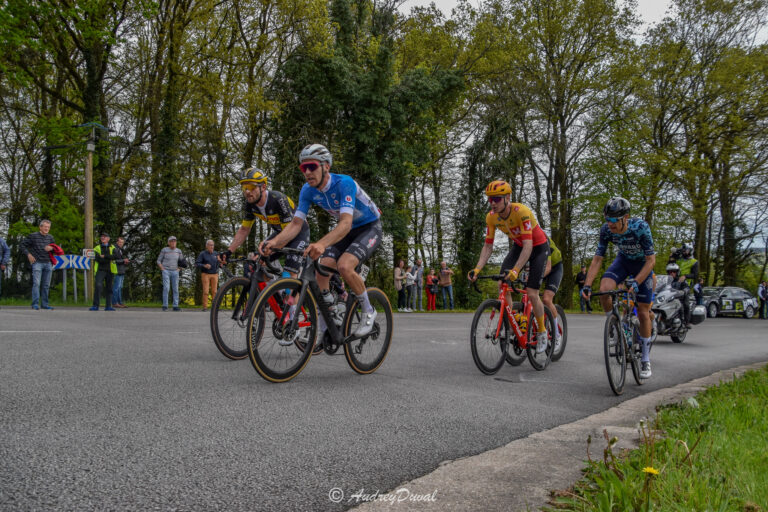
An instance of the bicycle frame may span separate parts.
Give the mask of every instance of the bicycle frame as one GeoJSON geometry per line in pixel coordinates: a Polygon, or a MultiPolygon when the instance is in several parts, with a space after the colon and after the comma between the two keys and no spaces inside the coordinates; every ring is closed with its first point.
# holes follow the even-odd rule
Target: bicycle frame
{"type": "MultiPolygon", "coordinates": [[[[513,331],[516,337],[519,348],[524,349],[528,347],[527,335],[528,327],[522,328],[515,318],[512,307],[508,302],[506,298],[508,293],[519,293],[523,296],[521,297],[522,307],[520,312],[526,319],[530,316],[532,309],[532,305],[524,288],[519,288],[515,287],[514,283],[509,284],[504,278],[504,276],[478,276],[478,279],[486,279],[501,280],[498,299],[500,302],[500,308],[504,315],[509,321],[513,331]]],[[[503,317],[500,315],[496,328],[495,337],[499,337],[503,326],[503,317]]]]}

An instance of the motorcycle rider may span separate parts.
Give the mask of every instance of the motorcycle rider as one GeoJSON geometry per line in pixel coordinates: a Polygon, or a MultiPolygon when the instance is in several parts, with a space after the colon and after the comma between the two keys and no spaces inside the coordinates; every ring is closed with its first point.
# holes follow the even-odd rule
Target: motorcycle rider
{"type": "Polygon", "coordinates": [[[685,278],[685,279],[690,280],[689,286],[698,282],[699,267],[698,262],[693,256],[693,246],[688,243],[684,243],[681,247],[671,254],[668,263],[677,263],[679,266],[679,271],[685,278]]]}
{"type": "Polygon", "coordinates": [[[684,295],[681,299],[685,324],[688,329],[692,328],[692,324],[690,322],[690,307],[688,297],[689,299],[690,288],[685,275],[681,273],[680,266],[676,263],[669,263],[666,267],[666,271],[670,278],[670,285],[672,289],[683,291],[684,295]]]}

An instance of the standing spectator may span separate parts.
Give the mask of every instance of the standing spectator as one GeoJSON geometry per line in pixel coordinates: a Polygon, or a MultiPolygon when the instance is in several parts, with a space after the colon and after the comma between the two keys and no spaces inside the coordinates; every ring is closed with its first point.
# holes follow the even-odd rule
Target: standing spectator
{"type": "Polygon", "coordinates": [[[414,292],[415,285],[414,284],[415,280],[412,271],[411,267],[409,267],[405,274],[405,282],[404,286],[406,293],[406,306],[404,310],[406,312],[412,312],[411,305],[414,292]]]}
{"type": "Polygon", "coordinates": [[[446,298],[446,293],[450,300],[450,309],[454,310],[454,300],[451,276],[455,273],[451,269],[447,267],[447,263],[443,260],[440,264],[441,266],[439,273],[439,285],[442,290],[443,310],[448,309],[448,301],[446,298]]]}
{"type": "Polygon", "coordinates": [[[100,304],[100,295],[104,292],[106,304],[105,311],[116,311],[112,306],[113,292],[113,277],[117,272],[117,266],[115,262],[116,257],[115,252],[115,246],[110,244],[110,236],[103,231],[100,235],[100,244],[94,248],[95,255],[93,268],[94,276],[94,293],[93,304],[89,311],[98,311],[100,304]],[[106,287],[103,286],[106,280],[106,287]]]}
{"type": "Polygon", "coordinates": [[[122,292],[126,269],[129,262],[129,259],[126,251],[124,247],[125,241],[124,237],[120,236],[117,240],[114,253],[115,257],[115,263],[118,271],[114,277],[112,296],[112,305],[116,308],[126,308],[123,301],[122,292]]]}
{"type": "Polygon", "coordinates": [[[693,288],[696,305],[703,305],[703,293],[704,279],[700,277],[698,281],[693,288]]]}
{"type": "Polygon", "coordinates": [[[395,289],[398,294],[398,311],[403,312],[406,306],[405,299],[405,294],[406,294],[403,281],[405,278],[405,274],[404,267],[405,263],[402,259],[398,261],[398,266],[394,270],[394,281],[395,289]]]}
{"type": "Polygon", "coordinates": [[[430,269],[429,273],[426,279],[426,287],[428,303],[427,306],[427,311],[436,311],[436,298],[438,291],[438,279],[435,273],[435,269],[430,269]]]}
{"type": "Polygon", "coordinates": [[[592,310],[590,302],[585,298],[582,292],[586,279],[586,266],[582,265],[579,272],[576,277],[575,281],[578,287],[580,300],[580,309],[582,313],[586,311],[589,315],[592,310]]]}
{"type": "Polygon", "coordinates": [[[49,252],[53,251],[54,237],[49,232],[52,224],[50,220],[45,219],[40,222],[39,232],[30,234],[21,244],[22,251],[27,256],[32,268],[32,309],[37,310],[41,308],[45,310],[55,309],[49,305],[49,291],[52,272],[52,266],[49,252]]]}
{"type": "Polygon", "coordinates": [[[176,247],[177,241],[175,236],[168,237],[168,247],[163,248],[158,256],[157,263],[162,272],[163,293],[162,298],[163,305],[162,310],[167,312],[168,308],[168,296],[169,288],[172,288],[173,298],[173,311],[182,311],[179,307],[179,292],[178,288],[179,282],[179,261],[183,258],[181,250],[176,247]]]}
{"type": "Polygon", "coordinates": [[[196,266],[200,269],[201,273],[203,296],[202,300],[203,304],[203,312],[207,311],[209,290],[210,288],[211,297],[215,297],[218,286],[218,277],[219,263],[218,254],[214,249],[214,240],[207,240],[206,245],[206,249],[200,253],[196,261],[196,266]]]}
{"type": "MultiPolygon", "coordinates": [[[[10,257],[10,252],[9,248],[4,239],[0,236],[0,286],[2,283],[2,279],[5,274],[6,267],[10,257]]],[[[1,285],[0,287],[0,298],[1,296],[1,285]]]]}
{"type": "Polygon", "coordinates": [[[412,309],[414,310],[423,311],[423,295],[424,281],[422,261],[420,259],[416,259],[415,263],[411,270],[415,280],[414,283],[414,288],[412,309]]]}
{"type": "Polygon", "coordinates": [[[759,318],[764,319],[768,319],[768,283],[764,280],[760,285],[758,289],[758,293],[760,313],[759,318]]]}

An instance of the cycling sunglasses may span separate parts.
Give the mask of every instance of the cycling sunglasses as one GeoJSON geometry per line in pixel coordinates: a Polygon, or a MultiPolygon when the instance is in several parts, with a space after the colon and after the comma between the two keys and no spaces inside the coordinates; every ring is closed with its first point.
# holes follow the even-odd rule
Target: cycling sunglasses
{"type": "Polygon", "coordinates": [[[247,184],[242,184],[241,187],[243,191],[252,191],[256,189],[257,187],[257,185],[250,183],[245,183],[247,184]]]}
{"type": "Polygon", "coordinates": [[[605,220],[610,223],[616,223],[623,219],[623,217],[605,217],[605,220]]]}
{"type": "Polygon", "coordinates": [[[488,202],[491,203],[497,203],[503,200],[503,196],[491,196],[493,197],[488,197],[488,202]]]}
{"type": "Polygon", "coordinates": [[[313,172],[319,168],[321,164],[315,163],[302,163],[299,167],[302,172],[304,173],[309,172],[313,172]]]}

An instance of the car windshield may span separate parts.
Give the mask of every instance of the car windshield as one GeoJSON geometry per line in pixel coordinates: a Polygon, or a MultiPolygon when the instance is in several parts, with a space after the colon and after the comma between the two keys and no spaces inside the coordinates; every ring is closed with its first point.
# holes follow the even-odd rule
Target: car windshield
{"type": "Polygon", "coordinates": [[[717,295],[720,291],[722,289],[715,287],[704,287],[702,291],[703,295],[717,295]]]}

